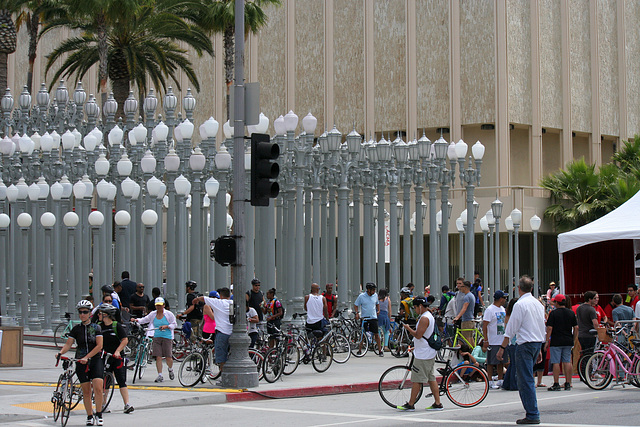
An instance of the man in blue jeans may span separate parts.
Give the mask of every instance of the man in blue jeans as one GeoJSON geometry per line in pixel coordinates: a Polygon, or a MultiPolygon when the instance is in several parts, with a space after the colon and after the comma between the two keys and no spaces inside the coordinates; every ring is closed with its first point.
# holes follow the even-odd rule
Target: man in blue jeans
{"type": "Polygon", "coordinates": [[[519,299],[515,304],[505,332],[503,341],[497,354],[497,359],[502,360],[504,351],[512,337],[516,336],[517,342],[516,356],[512,363],[516,363],[518,388],[521,401],[526,412],[526,417],[516,421],[516,424],[540,424],[540,416],[537,405],[536,389],[533,374],[533,365],[542,358],[541,349],[542,345],[546,340],[546,331],[544,315],[544,306],[531,294],[534,284],[531,278],[527,276],[522,276],[519,281],[519,299]]]}

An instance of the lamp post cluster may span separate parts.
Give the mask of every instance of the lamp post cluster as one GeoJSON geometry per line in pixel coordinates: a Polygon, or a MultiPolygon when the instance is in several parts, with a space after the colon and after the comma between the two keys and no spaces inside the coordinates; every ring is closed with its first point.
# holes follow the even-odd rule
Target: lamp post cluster
{"type": "MultiPolygon", "coordinates": [[[[162,100],[163,117],[152,89],[143,101],[144,118],[135,119],[139,103],[131,93],[124,106],[125,118],[116,120],[117,103],[111,95],[101,109],[79,83],[71,97],[62,80],[52,101],[44,85],[37,94],[35,107],[25,88],[16,110],[10,90],[2,98],[0,192],[0,260],[1,305],[7,308],[7,314],[30,328],[50,330],[66,311],[73,311],[76,301],[88,292],[89,272],[93,273],[94,290],[119,278],[120,272],[127,269],[135,280],[156,288],[166,282],[165,296],[179,307],[185,304],[181,283],[195,279],[205,290],[232,285],[230,270],[208,260],[208,242],[231,231],[233,220],[229,213],[233,155],[245,156],[245,171],[250,169],[249,143],[243,153],[233,153],[233,128],[228,122],[223,125],[224,141],[215,141],[220,124],[211,117],[199,126],[199,138],[194,138],[193,112],[197,103],[189,90],[182,103],[186,118],[176,113],[179,101],[170,87],[162,100]]],[[[455,183],[456,164],[467,193],[468,211],[476,215],[472,191],[479,182],[484,147],[478,142],[472,148],[473,157],[465,170],[467,146],[463,141],[448,143],[441,137],[434,144],[425,137],[405,143],[402,138],[365,141],[355,130],[345,136],[335,127],[315,138],[317,120],[310,113],[302,119],[302,132],[297,136],[298,116],[292,111],[274,121],[274,141],[280,145],[280,195],[269,207],[245,208],[246,267],[249,275],[259,277],[265,287],[276,287],[290,314],[302,310],[303,295],[310,282],[337,283],[340,307],[348,307],[358,294],[362,283],[376,282],[397,298],[402,282],[449,284],[448,226],[451,210],[447,192],[455,183]],[[423,223],[429,215],[429,257],[425,260],[423,223]],[[416,227],[412,248],[410,240],[411,222],[416,227]],[[441,210],[437,212],[437,190],[441,193],[441,210]],[[390,259],[385,259],[385,244],[388,240],[390,259]],[[410,192],[415,192],[415,205],[412,210],[410,192]],[[425,265],[429,265],[429,280],[425,280],[425,265]],[[374,239],[377,221],[377,253],[374,239]]],[[[473,275],[473,221],[467,221],[466,274],[473,275]]],[[[258,125],[248,127],[248,132],[266,133],[270,121],[262,114],[258,125]]]]}

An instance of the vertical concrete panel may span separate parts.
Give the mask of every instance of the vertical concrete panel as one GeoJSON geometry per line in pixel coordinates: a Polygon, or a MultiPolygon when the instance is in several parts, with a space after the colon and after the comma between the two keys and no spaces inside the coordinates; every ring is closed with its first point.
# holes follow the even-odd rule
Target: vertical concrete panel
{"type": "Polygon", "coordinates": [[[449,69],[447,59],[449,55],[449,21],[448,17],[449,11],[446,2],[439,0],[417,0],[416,5],[417,27],[417,119],[418,127],[442,127],[450,124],[449,95],[449,69]]]}
{"type": "Polygon", "coordinates": [[[591,61],[590,46],[591,40],[590,27],[589,4],[588,0],[570,0],[570,58],[571,80],[571,93],[572,131],[591,132],[591,61]]]}
{"type": "Polygon", "coordinates": [[[559,129],[562,127],[562,71],[561,67],[562,61],[560,7],[560,0],[540,0],[540,73],[541,121],[543,126],[559,129]]]}
{"type": "MultiPolygon", "coordinates": [[[[559,170],[563,166],[560,161],[561,157],[560,142],[560,133],[552,133],[546,132],[542,137],[543,165],[543,177],[544,177],[559,170]]],[[[537,185],[540,183],[533,183],[533,185],[537,185]]]]}
{"type": "Polygon", "coordinates": [[[598,0],[599,59],[600,63],[599,89],[599,104],[601,133],[608,135],[618,135],[619,130],[618,69],[618,46],[617,33],[616,4],[617,0],[598,0]]]}
{"type": "Polygon", "coordinates": [[[590,149],[589,136],[573,136],[573,155],[575,160],[582,158],[584,158],[587,163],[591,162],[590,155],[590,149]]]}
{"type": "Polygon", "coordinates": [[[531,175],[529,129],[516,128],[511,130],[510,140],[511,144],[510,148],[511,174],[511,184],[528,186],[533,185],[531,182],[531,175]]]}
{"type": "Polygon", "coordinates": [[[334,109],[335,124],[342,133],[346,134],[352,130],[354,125],[358,131],[362,133],[364,128],[364,57],[364,10],[360,1],[346,0],[334,0],[334,74],[328,78],[333,78],[335,102],[334,109]]]}
{"type": "Polygon", "coordinates": [[[296,112],[301,120],[310,111],[318,120],[318,129],[321,133],[324,126],[324,84],[325,80],[324,65],[325,52],[324,47],[324,8],[323,3],[312,0],[296,0],[295,15],[295,45],[296,55],[295,66],[296,70],[295,97],[296,112]]]}
{"type": "Polygon", "coordinates": [[[640,2],[634,1],[625,1],[626,13],[625,12],[626,35],[626,53],[628,66],[627,69],[627,91],[628,113],[628,128],[627,135],[620,136],[624,139],[633,135],[640,133],[640,97],[632,95],[640,93],[640,74],[637,66],[634,65],[634,59],[640,57],[640,2]]]}
{"type": "Polygon", "coordinates": [[[374,0],[375,38],[375,125],[376,131],[395,131],[405,129],[406,108],[404,99],[406,94],[406,48],[405,37],[406,33],[405,16],[405,2],[401,0],[374,0]]]}
{"type": "Polygon", "coordinates": [[[495,122],[496,94],[495,89],[496,85],[495,40],[495,20],[494,1],[488,0],[460,0],[461,39],[461,76],[462,124],[495,122]]]}
{"type": "Polygon", "coordinates": [[[527,101],[531,100],[532,95],[531,78],[532,73],[531,62],[531,25],[530,0],[508,0],[506,4],[507,10],[507,45],[508,87],[508,116],[510,122],[528,124],[532,124],[532,103],[527,101]]]}
{"type": "Polygon", "coordinates": [[[259,79],[261,87],[261,102],[263,112],[270,118],[270,132],[273,133],[273,121],[280,115],[286,113],[286,84],[285,79],[286,69],[286,37],[286,7],[267,6],[265,10],[269,18],[266,26],[260,30],[259,41],[259,52],[258,59],[259,79]]]}
{"type": "MultiPolygon", "coordinates": [[[[497,185],[497,159],[495,139],[495,130],[484,130],[477,126],[465,126],[463,130],[464,134],[464,140],[470,148],[479,140],[485,147],[485,152],[481,168],[481,178],[480,187],[492,187],[497,185]]],[[[459,183],[458,176],[456,176],[456,186],[459,187],[459,183]]],[[[471,155],[471,149],[469,149],[469,155],[471,155]]],[[[479,217],[483,215],[481,210],[479,217]]],[[[459,173],[459,168],[456,172],[459,173]]]]}

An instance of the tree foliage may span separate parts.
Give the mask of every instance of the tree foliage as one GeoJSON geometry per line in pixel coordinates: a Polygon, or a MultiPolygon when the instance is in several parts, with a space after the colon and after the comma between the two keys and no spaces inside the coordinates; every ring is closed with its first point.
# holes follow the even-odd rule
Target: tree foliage
{"type": "Polygon", "coordinates": [[[595,165],[587,164],[583,158],[568,163],[565,169],[549,175],[541,180],[540,186],[550,191],[552,204],[545,210],[545,217],[551,219],[558,231],[567,231],[584,225],[597,219],[620,206],[640,191],[640,136],[636,136],[633,141],[624,141],[622,149],[614,154],[612,162],[604,165],[597,171],[595,165]]]}

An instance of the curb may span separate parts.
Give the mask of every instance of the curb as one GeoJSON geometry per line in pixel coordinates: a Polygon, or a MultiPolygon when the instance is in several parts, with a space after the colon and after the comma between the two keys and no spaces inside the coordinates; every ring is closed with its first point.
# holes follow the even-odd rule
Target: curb
{"type": "Polygon", "coordinates": [[[378,388],[378,382],[370,382],[366,383],[360,383],[340,385],[309,387],[295,388],[276,390],[270,390],[262,392],[254,391],[247,391],[240,393],[226,393],[226,402],[238,402],[271,399],[276,399],[300,397],[309,397],[340,394],[364,392],[376,391],[378,388]]]}

